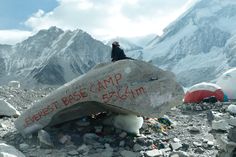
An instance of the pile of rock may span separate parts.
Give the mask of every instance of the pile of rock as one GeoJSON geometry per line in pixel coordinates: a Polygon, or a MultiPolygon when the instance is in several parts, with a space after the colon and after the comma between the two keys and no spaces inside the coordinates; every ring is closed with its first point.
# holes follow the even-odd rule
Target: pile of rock
{"type": "MultiPolygon", "coordinates": [[[[162,157],[166,156],[173,157],[177,156],[186,157],[196,154],[205,154],[205,156],[212,156],[215,152],[215,148],[212,136],[204,134],[208,132],[202,129],[204,128],[197,126],[198,118],[194,119],[188,128],[183,127],[188,119],[188,116],[181,116],[181,112],[178,110],[173,110],[169,113],[172,118],[175,117],[177,121],[170,120],[170,117],[166,116],[162,118],[144,118],[144,122],[139,134],[134,134],[115,127],[114,125],[108,125],[107,121],[114,114],[108,113],[101,113],[96,115],[88,116],[72,121],[52,127],[47,127],[43,130],[41,130],[37,133],[23,138],[16,130],[12,132],[8,130],[8,134],[5,134],[2,139],[7,143],[14,146],[25,154],[25,156],[37,157],[44,156],[55,156],[59,157],[66,156],[78,156],[82,157],[86,156],[93,157],[97,156],[112,157],[142,157],[162,157]],[[208,137],[206,138],[201,138],[199,137],[208,137]]],[[[13,130],[9,125],[8,128],[13,130]]],[[[198,115],[199,117],[203,117],[202,115],[198,115]]]]}
{"type": "MultiPolygon", "coordinates": [[[[222,128],[221,129],[225,131],[226,131],[226,133],[220,136],[218,136],[217,140],[219,144],[220,144],[222,149],[219,152],[219,157],[232,157],[236,156],[236,115],[236,106],[235,104],[231,104],[231,106],[230,104],[226,110],[229,114],[230,116],[227,117],[222,120],[218,121],[218,123],[213,126],[215,127],[217,126],[218,129],[222,128]]],[[[215,121],[213,124],[216,123],[215,121]]]]}
{"type": "Polygon", "coordinates": [[[220,110],[224,109],[224,106],[229,104],[227,103],[229,102],[222,102],[210,103],[202,102],[200,103],[189,103],[181,105],[180,109],[183,111],[199,111],[214,110],[220,110]]]}
{"type": "MultiPolygon", "coordinates": [[[[171,153],[175,155],[175,151],[180,150],[182,146],[178,138],[172,139],[168,139],[168,132],[172,127],[169,122],[168,124],[159,123],[157,118],[145,118],[139,134],[130,133],[118,128],[114,125],[107,125],[107,120],[109,120],[112,115],[111,113],[101,113],[99,114],[85,117],[52,127],[48,127],[43,130],[41,130],[36,134],[24,138],[17,133],[16,130],[10,134],[3,135],[2,140],[9,144],[14,146],[21,151],[27,156],[35,157],[44,156],[102,156],[107,157],[118,156],[127,157],[145,156],[149,157],[156,156],[163,156],[171,153]]],[[[9,129],[13,126],[8,126],[8,130],[10,133],[9,129]]],[[[166,117],[166,121],[170,122],[166,117]]],[[[11,120],[8,118],[4,120],[11,120]]]]}
{"type": "Polygon", "coordinates": [[[0,156],[7,157],[9,156],[14,157],[25,157],[24,153],[20,152],[17,148],[21,148],[24,149],[28,147],[25,143],[24,145],[24,139],[19,134],[16,130],[15,125],[14,127],[14,122],[16,119],[21,113],[21,112],[29,107],[31,103],[43,97],[49,93],[54,89],[50,88],[47,88],[35,90],[31,89],[24,89],[20,88],[20,83],[17,81],[13,81],[9,82],[8,86],[0,86],[0,156]]]}
{"type": "MultiPolygon", "coordinates": [[[[177,108],[172,108],[163,119],[144,117],[144,122],[139,135],[131,134],[124,130],[119,129],[104,122],[108,117],[112,117],[110,113],[104,113],[97,115],[81,117],[81,118],[58,125],[51,127],[47,127],[40,131],[30,136],[22,137],[16,129],[14,125],[15,117],[6,117],[0,118],[1,127],[0,128],[0,140],[8,145],[17,149],[23,153],[26,157],[54,157],[77,156],[81,157],[86,156],[105,156],[123,157],[142,156],[168,156],[172,157],[177,156],[214,156],[217,154],[218,148],[212,135],[208,133],[210,129],[207,124],[206,112],[190,110],[189,113],[182,112],[177,108]]],[[[2,87],[0,90],[1,95],[13,106],[21,111],[25,110],[30,107],[28,102],[33,102],[46,95],[53,90],[49,89],[30,90],[28,89],[15,89],[6,87],[2,87]]]]}

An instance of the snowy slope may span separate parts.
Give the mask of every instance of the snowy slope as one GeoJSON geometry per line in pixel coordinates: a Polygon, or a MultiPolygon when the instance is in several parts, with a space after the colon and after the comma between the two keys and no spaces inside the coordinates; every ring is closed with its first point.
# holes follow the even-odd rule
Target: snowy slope
{"type": "Polygon", "coordinates": [[[109,41],[105,41],[104,43],[109,46],[111,46],[114,41],[118,41],[120,45],[121,48],[125,50],[123,51],[129,51],[138,50],[142,49],[142,47],[138,45],[137,45],[128,39],[120,37],[115,37],[117,38],[110,39],[109,41]]]}
{"type": "Polygon", "coordinates": [[[136,37],[130,38],[117,37],[109,40],[110,41],[104,41],[104,44],[111,46],[114,41],[118,41],[120,45],[120,47],[124,50],[126,55],[129,57],[142,60],[143,58],[143,47],[147,47],[146,46],[151,44],[152,43],[154,39],[158,38],[159,36],[155,34],[148,34],[150,35],[136,37]]]}
{"type": "Polygon", "coordinates": [[[105,45],[101,42],[92,38],[89,34],[81,30],[69,31],[64,31],[56,27],[52,27],[47,30],[41,30],[35,35],[29,38],[22,42],[12,46],[6,46],[0,45],[0,60],[3,59],[5,64],[0,64],[0,67],[5,74],[6,75],[0,75],[0,83],[2,84],[10,80],[15,79],[19,80],[25,84],[46,84],[55,85],[62,84],[69,81],[78,76],[86,72],[98,63],[110,60],[110,54],[111,48],[105,45]],[[7,54],[9,55],[2,55],[7,54]]]}
{"type": "Polygon", "coordinates": [[[126,39],[137,45],[139,45],[139,46],[144,48],[145,47],[150,44],[153,40],[159,37],[157,34],[149,34],[145,36],[141,36],[126,38],[126,39]]]}
{"type": "Polygon", "coordinates": [[[166,28],[164,34],[150,45],[147,46],[144,50],[144,60],[148,61],[151,60],[156,65],[162,68],[170,70],[175,73],[179,82],[186,86],[189,86],[202,81],[209,81],[214,79],[223,72],[231,67],[236,66],[236,52],[235,54],[236,46],[236,28],[235,30],[236,22],[236,1],[228,0],[220,1],[222,0],[201,0],[175,21],[166,28]]]}

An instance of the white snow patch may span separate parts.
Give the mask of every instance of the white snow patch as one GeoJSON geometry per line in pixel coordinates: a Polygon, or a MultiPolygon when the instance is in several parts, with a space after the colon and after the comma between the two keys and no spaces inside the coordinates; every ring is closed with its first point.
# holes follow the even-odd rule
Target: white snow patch
{"type": "Polygon", "coordinates": [[[142,117],[138,117],[135,115],[118,115],[114,117],[114,123],[113,125],[117,128],[121,129],[130,133],[139,134],[139,129],[142,127],[143,123],[143,119],[142,117]]]}

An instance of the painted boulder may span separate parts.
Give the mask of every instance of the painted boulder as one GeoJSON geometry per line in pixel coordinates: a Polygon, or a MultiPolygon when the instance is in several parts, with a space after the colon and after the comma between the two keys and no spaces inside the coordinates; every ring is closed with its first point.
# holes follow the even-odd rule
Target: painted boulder
{"type": "Polygon", "coordinates": [[[177,104],[181,103],[184,92],[181,86],[174,80],[173,75],[169,72],[164,71],[146,62],[134,60],[122,60],[116,62],[100,64],[85,74],[65,84],[37,102],[36,102],[15,121],[15,125],[19,132],[20,132],[24,135],[32,133],[47,126],[53,125],[85,116],[109,110],[119,113],[124,113],[154,117],[161,116],[173,106],[177,104]]]}

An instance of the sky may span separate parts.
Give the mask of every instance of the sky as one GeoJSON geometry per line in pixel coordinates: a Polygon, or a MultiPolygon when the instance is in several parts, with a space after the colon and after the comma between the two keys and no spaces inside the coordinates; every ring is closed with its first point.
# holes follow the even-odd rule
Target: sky
{"type": "Polygon", "coordinates": [[[164,28],[178,17],[194,4],[198,0],[0,0],[0,44],[14,44],[23,40],[35,34],[41,29],[47,29],[52,26],[56,26],[64,30],[70,30],[81,29],[92,35],[95,38],[99,40],[105,40],[117,37],[129,37],[144,36],[150,34],[162,35],[164,28]]]}

